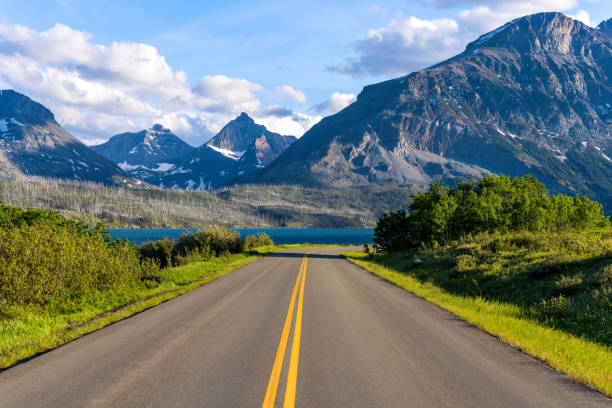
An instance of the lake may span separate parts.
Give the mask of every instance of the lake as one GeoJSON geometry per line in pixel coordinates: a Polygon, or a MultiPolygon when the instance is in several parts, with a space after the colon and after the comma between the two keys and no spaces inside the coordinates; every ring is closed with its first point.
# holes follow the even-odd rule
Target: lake
{"type": "MultiPolygon", "coordinates": [[[[366,228],[345,229],[333,228],[237,228],[233,230],[238,231],[243,239],[248,235],[264,232],[270,236],[276,244],[296,244],[300,243],[323,244],[341,244],[362,245],[366,243],[372,243],[374,230],[366,228]]],[[[165,237],[169,239],[175,239],[185,232],[193,232],[197,229],[109,229],[108,232],[115,239],[127,239],[136,245],[140,245],[145,242],[159,240],[165,237]]]]}

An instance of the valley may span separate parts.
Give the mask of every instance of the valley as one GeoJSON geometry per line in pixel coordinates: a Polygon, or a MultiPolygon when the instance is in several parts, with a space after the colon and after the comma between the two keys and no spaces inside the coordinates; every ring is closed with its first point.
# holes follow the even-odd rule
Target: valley
{"type": "Polygon", "coordinates": [[[298,186],[239,186],[211,191],[190,191],[172,190],[152,187],[135,189],[68,180],[30,177],[21,177],[17,179],[0,179],[0,203],[25,208],[51,209],[92,226],[99,221],[110,227],[121,228],[194,228],[216,225],[239,227],[336,227],[340,228],[357,227],[372,227],[382,212],[400,209],[409,198],[409,192],[401,189],[375,191],[355,189],[315,189],[298,186]]]}
{"type": "Polygon", "coordinates": [[[612,385],[612,23],[602,2],[578,0],[555,5],[545,2],[415,0],[411,8],[349,2],[338,12],[336,2],[319,3],[311,20],[295,3],[195,2],[188,7],[171,7],[110,0],[95,7],[70,1],[44,18],[73,18],[95,31],[81,31],[58,21],[51,29],[0,23],[0,122],[0,407],[167,406],[294,407],[609,407],[612,385]],[[348,44],[344,35],[363,31],[348,44]]]}
{"type": "MultiPolygon", "coordinates": [[[[202,145],[193,147],[160,123],[142,131],[117,134],[102,144],[89,148],[63,129],[47,108],[14,91],[4,91],[0,97],[1,134],[0,175],[10,180],[20,176],[39,176],[131,188],[147,190],[152,186],[173,190],[212,192],[223,201],[210,200],[231,212],[244,214],[233,221],[242,225],[370,225],[381,212],[402,207],[399,198],[424,189],[437,180],[451,185],[492,174],[505,174],[510,176],[535,175],[554,193],[586,195],[601,202],[608,213],[612,207],[612,89],[611,80],[612,42],[609,32],[610,20],[593,29],[560,13],[540,13],[516,19],[468,44],[464,52],[422,71],[365,87],[354,102],[336,114],[324,118],[299,138],[273,133],[243,112],[202,145]],[[367,199],[346,203],[358,194],[367,199]],[[251,191],[254,203],[244,198],[251,191]],[[380,191],[406,191],[387,195],[380,191]]],[[[214,220],[213,216],[179,215],[168,225],[183,226],[178,218],[214,220]]],[[[108,216],[100,219],[125,225],[124,221],[108,216]]],[[[149,220],[142,225],[160,225],[149,220]]]]}

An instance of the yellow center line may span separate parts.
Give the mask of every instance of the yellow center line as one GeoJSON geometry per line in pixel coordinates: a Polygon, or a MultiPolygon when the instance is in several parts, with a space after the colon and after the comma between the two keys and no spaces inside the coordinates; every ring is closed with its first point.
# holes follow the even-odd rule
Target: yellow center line
{"type": "Polygon", "coordinates": [[[283,408],[293,408],[295,405],[296,390],[297,380],[301,333],[304,291],[308,260],[306,255],[303,269],[303,273],[300,290],[299,301],[298,305],[291,353],[288,377],[283,408]]]}
{"type": "Polygon", "coordinates": [[[306,257],[303,257],[299,273],[295,283],[281,337],[275,358],[265,397],[261,408],[273,408],[276,396],[282,368],[283,361],[290,331],[296,297],[300,280],[305,271],[306,257]]]}

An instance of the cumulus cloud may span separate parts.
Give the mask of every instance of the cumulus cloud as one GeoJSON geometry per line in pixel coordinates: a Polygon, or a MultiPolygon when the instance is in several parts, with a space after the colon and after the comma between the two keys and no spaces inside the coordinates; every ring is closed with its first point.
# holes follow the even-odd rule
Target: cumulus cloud
{"type": "Polygon", "coordinates": [[[270,130],[281,134],[290,135],[301,135],[315,124],[321,120],[321,116],[313,116],[297,112],[293,112],[291,115],[283,116],[272,114],[264,114],[266,113],[255,115],[253,118],[256,122],[265,125],[270,130]]]}
{"type": "MultiPolygon", "coordinates": [[[[452,18],[432,19],[420,19],[414,16],[400,16],[390,21],[386,27],[371,30],[353,44],[355,55],[328,67],[330,71],[343,73],[356,77],[367,75],[404,75],[442,61],[463,51],[467,43],[515,18],[543,11],[566,11],[574,9],[578,4],[577,0],[420,0],[424,3],[440,8],[472,7],[461,11],[452,18]]],[[[591,18],[586,11],[580,9],[574,17],[592,26],[591,18]]]]}
{"type": "Polygon", "coordinates": [[[594,27],[598,24],[592,20],[590,14],[585,10],[578,10],[575,14],[571,15],[570,16],[575,19],[580,21],[589,26],[594,27]]]}
{"type": "Polygon", "coordinates": [[[459,35],[459,26],[456,20],[452,19],[424,20],[412,16],[405,19],[393,19],[387,27],[369,31],[367,35],[354,45],[359,57],[348,59],[345,63],[329,68],[333,71],[344,73],[357,77],[366,74],[378,75],[385,74],[401,74],[430,65],[434,61],[448,57],[449,50],[457,50],[463,43],[459,35]]]}
{"type": "Polygon", "coordinates": [[[307,98],[304,92],[300,90],[297,90],[292,87],[288,85],[284,85],[280,86],[275,86],[273,93],[273,98],[280,101],[287,99],[291,99],[301,105],[305,104],[307,102],[307,98]]]}
{"type": "Polygon", "coordinates": [[[310,111],[315,112],[322,115],[329,115],[334,114],[345,108],[356,100],[356,95],[351,93],[345,93],[333,92],[328,99],[321,103],[315,105],[310,108],[310,111]]]}
{"type": "MultiPolygon", "coordinates": [[[[184,71],[173,69],[155,47],[147,44],[128,42],[114,42],[109,45],[96,44],[91,34],[59,23],[45,31],[37,31],[21,25],[0,25],[0,84],[6,88],[12,88],[27,95],[51,109],[60,123],[88,143],[97,143],[119,132],[139,130],[158,122],[170,128],[194,146],[205,141],[243,111],[270,123],[273,131],[300,136],[317,120],[317,116],[305,118],[291,111],[281,118],[261,103],[260,95],[266,91],[262,86],[243,78],[233,78],[222,75],[205,75],[192,88],[184,71]]],[[[287,85],[274,88],[286,98],[304,104],[307,99],[304,93],[287,85]]]]}
{"type": "Polygon", "coordinates": [[[579,1],[575,0],[521,0],[517,1],[507,0],[422,0],[423,3],[442,8],[452,8],[468,6],[490,6],[498,8],[499,7],[512,7],[513,4],[521,7],[525,10],[536,10],[540,11],[560,8],[569,9],[576,7],[579,1]]]}

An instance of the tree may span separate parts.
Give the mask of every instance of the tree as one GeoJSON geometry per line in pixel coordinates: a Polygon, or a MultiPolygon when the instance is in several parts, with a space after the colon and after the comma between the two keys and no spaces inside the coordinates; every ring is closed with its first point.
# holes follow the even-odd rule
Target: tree
{"type": "Polygon", "coordinates": [[[585,197],[573,197],[562,195],[551,195],[542,183],[530,175],[512,178],[504,175],[487,176],[479,181],[462,182],[453,189],[438,182],[431,184],[428,191],[413,195],[413,200],[408,206],[409,213],[402,211],[383,215],[378,222],[375,232],[375,241],[382,250],[396,250],[413,247],[423,244],[431,245],[444,244],[468,234],[522,231],[540,231],[538,232],[573,230],[610,226],[610,220],[602,213],[602,205],[585,197]]]}
{"type": "Polygon", "coordinates": [[[403,209],[395,212],[384,213],[378,221],[374,233],[374,242],[378,250],[393,251],[399,250],[410,247],[414,245],[409,232],[409,220],[408,215],[403,209]]]}

